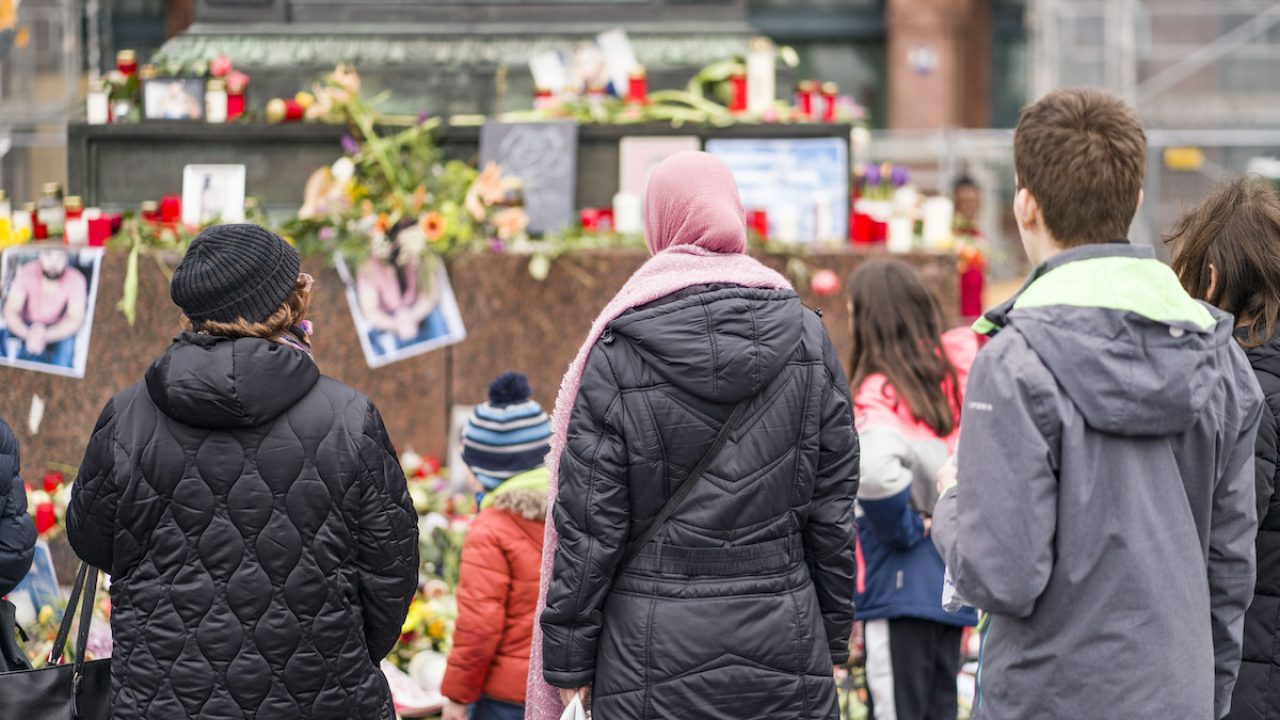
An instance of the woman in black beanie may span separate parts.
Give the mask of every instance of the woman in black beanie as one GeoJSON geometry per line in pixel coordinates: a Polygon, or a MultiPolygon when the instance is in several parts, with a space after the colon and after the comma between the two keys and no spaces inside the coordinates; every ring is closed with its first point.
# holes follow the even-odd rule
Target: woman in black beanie
{"type": "Polygon", "coordinates": [[[312,278],[300,272],[297,252],[276,235],[254,225],[222,225],[207,229],[194,241],[172,277],[171,294],[190,324],[137,384],[108,401],[95,428],[72,493],[67,522],[68,539],[83,560],[110,573],[113,635],[112,718],[286,719],[291,718],[394,718],[389,690],[378,665],[394,644],[417,584],[417,523],[400,466],[378,411],[364,395],[320,374],[309,350],[307,314],[312,278]]]}

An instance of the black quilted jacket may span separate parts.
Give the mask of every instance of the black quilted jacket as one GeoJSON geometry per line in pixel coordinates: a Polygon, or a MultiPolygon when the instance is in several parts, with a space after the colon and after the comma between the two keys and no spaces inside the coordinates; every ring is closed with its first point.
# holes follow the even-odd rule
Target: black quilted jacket
{"type": "Polygon", "coordinates": [[[360,393],[320,374],[311,358],[299,350],[258,339],[228,339],[185,333],[152,365],[144,381],[120,393],[106,405],[87,449],[68,512],[68,537],[81,559],[110,572],[113,634],[112,689],[114,719],[230,719],[359,718],[390,720],[394,717],[388,687],[377,665],[397,639],[417,578],[417,524],[401,469],[376,408],[360,393]]]}
{"type": "Polygon", "coordinates": [[[852,620],[855,570],[853,501],[857,490],[858,448],[846,379],[819,316],[803,307],[794,292],[719,286],[691,289],[615,319],[590,354],[572,414],[554,518],[560,537],[544,615],[544,676],[551,685],[565,688],[593,684],[593,714],[607,720],[732,718],[836,719],[838,711],[831,665],[846,661],[852,620]],[[750,409],[704,477],[656,538],[627,569],[618,570],[622,555],[704,454],[736,402],[752,396],[750,409]]]}
{"type": "Polygon", "coordinates": [[[20,456],[18,442],[11,429],[4,420],[0,419],[0,598],[9,593],[26,575],[32,563],[34,548],[37,536],[33,520],[27,511],[27,504],[24,484],[20,476],[20,456]]]}
{"type": "Polygon", "coordinates": [[[1231,720],[1259,720],[1280,718],[1280,496],[1276,492],[1280,463],[1280,440],[1277,435],[1280,424],[1280,336],[1247,353],[1265,397],[1267,411],[1263,412],[1256,442],[1255,464],[1259,525],[1257,541],[1257,577],[1254,596],[1246,615],[1242,664],[1232,699],[1231,720]]]}

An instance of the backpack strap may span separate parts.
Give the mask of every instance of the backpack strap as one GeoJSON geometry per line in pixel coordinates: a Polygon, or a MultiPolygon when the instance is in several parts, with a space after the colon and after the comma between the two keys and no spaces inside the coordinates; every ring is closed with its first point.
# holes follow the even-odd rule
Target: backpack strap
{"type": "Polygon", "coordinates": [[[647,543],[652,540],[692,491],[720,452],[727,441],[730,433],[739,425],[753,398],[749,397],[739,402],[721,427],[711,445],[687,478],[667,500],[643,534],[629,546],[619,566],[618,572],[624,572],[647,543]]]}

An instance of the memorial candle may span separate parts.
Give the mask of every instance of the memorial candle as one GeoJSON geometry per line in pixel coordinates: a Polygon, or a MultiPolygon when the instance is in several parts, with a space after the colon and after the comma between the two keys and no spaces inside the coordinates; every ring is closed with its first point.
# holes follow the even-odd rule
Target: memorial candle
{"type": "Polygon", "coordinates": [[[626,103],[633,105],[643,105],[647,103],[648,88],[647,81],[647,71],[643,65],[638,65],[629,73],[628,80],[628,86],[626,98],[626,103]]]}
{"type": "Polygon", "coordinates": [[[729,108],[732,113],[746,113],[748,106],[748,91],[746,71],[745,67],[741,65],[736,65],[730,74],[729,81],[731,89],[731,103],[729,108]]]}
{"type": "Polygon", "coordinates": [[[799,113],[806,119],[812,119],[814,111],[814,98],[817,88],[816,82],[812,80],[805,80],[798,83],[796,94],[796,106],[799,113]]]}

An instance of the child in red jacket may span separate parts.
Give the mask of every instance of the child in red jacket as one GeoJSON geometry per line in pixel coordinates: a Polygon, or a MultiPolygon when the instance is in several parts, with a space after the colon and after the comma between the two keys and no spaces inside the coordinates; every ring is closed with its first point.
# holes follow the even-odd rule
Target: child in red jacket
{"type": "Polygon", "coordinates": [[[480,512],[470,528],[463,549],[458,597],[459,616],[441,692],[448,698],[442,720],[519,720],[523,718],[531,639],[537,599],[549,476],[543,462],[549,449],[550,425],[546,412],[530,398],[531,392],[525,375],[508,372],[496,379],[489,388],[489,401],[477,407],[463,432],[463,458],[484,490],[480,503],[480,512]]]}

